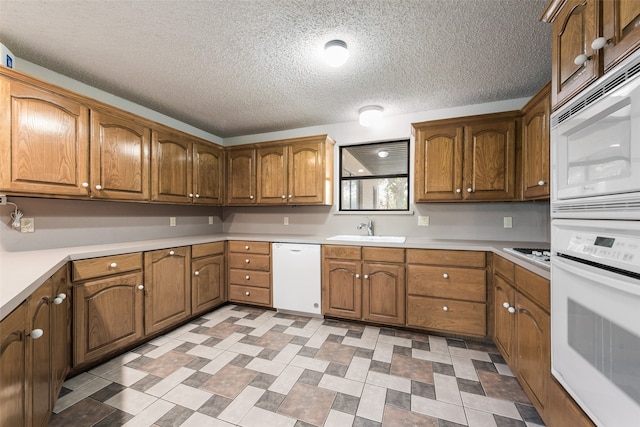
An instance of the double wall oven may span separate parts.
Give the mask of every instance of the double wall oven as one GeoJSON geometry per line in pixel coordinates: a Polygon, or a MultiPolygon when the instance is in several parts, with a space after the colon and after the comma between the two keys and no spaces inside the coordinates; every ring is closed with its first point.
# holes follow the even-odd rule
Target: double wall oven
{"type": "Polygon", "coordinates": [[[640,52],[625,61],[587,91],[552,115],[551,136],[552,193],[551,204],[551,329],[552,373],[597,425],[603,427],[640,426],[640,52]]]}

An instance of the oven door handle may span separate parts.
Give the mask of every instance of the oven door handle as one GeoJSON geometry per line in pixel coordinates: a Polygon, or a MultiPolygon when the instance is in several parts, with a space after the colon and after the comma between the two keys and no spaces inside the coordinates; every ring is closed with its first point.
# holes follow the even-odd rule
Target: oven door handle
{"type": "Polygon", "coordinates": [[[616,289],[621,292],[640,296],[640,280],[638,280],[611,272],[607,270],[557,256],[553,256],[551,260],[551,279],[552,287],[554,286],[553,281],[554,269],[562,269],[573,275],[583,278],[590,281],[597,281],[608,287],[616,289]]]}

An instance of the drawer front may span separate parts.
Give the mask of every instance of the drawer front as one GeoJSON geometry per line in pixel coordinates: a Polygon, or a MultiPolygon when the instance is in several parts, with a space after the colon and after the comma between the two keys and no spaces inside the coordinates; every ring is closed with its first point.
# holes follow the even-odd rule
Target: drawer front
{"type": "Polygon", "coordinates": [[[357,246],[350,246],[328,245],[323,245],[323,258],[334,258],[348,260],[361,260],[361,247],[357,246]]]}
{"type": "Polygon", "coordinates": [[[270,242],[241,241],[229,241],[229,251],[232,252],[242,253],[261,254],[270,254],[270,242]]]}
{"type": "Polygon", "coordinates": [[[521,292],[529,297],[548,313],[550,310],[550,284],[548,280],[516,265],[515,270],[515,284],[518,291],[521,292]]]}
{"type": "Polygon", "coordinates": [[[265,305],[270,306],[271,304],[270,291],[269,289],[238,285],[229,285],[229,301],[253,304],[265,305]]]}
{"type": "Polygon", "coordinates": [[[270,288],[271,278],[269,272],[237,269],[230,269],[229,274],[229,283],[232,285],[238,285],[251,286],[265,288],[270,288]]]}
{"type": "Polygon", "coordinates": [[[219,254],[224,253],[225,249],[224,248],[224,241],[220,242],[214,242],[202,244],[194,245],[192,247],[192,258],[195,258],[207,256],[211,256],[219,254]]]}
{"type": "Polygon", "coordinates": [[[78,281],[93,278],[101,277],[130,271],[141,270],[143,265],[142,258],[142,253],[135,253],[131,254],[127,254],[104,257],[74,261],[72,263],[73,281],[78,281]]]}
{"type": "Polygon", "coordinates": [[[495,255],[493,260],[494,268],[495,272],[499,274],[509,282],[513,283],[515,278],[515,264],[508,260],[497,255],[495,255]]]}
{"type": "Polygon", "coordinates": [[[270,271],[270,256],[268,255],[240,254],[236,253],[231,253],[229,256],[229,268],[235,268],[249,270],[253,270],[270,271]]]}
{"type": "Polygon", "coordinates": [[[398,248],[390,248],[368,247],[362,247],[362,256],[363,260],[368,261],[373,261],[395,263],[405,263],[405,250],[398,248]]]}
{"type": "Polygon", "coordinates": [[[408,293],[415,295],[456,299],[481,302],[486,302],[486,283],[485,270],[477,269],[469,269],[450,267],[435,267],[419,265],[410,265],[407,267],[408,277],[408,293]]]}
{"type": "Polygon", "coordinates": [[[485,252],[475,251],[437,250],[427,249],[407,249],[407,262],[410,263],[432,265],[444,265],[466,267],[484,268],[486,264],[486,257],[485,252]]]}
{"type": "Polygon", "coordinates": [[[486,304],[425,297],[409,296],[407,302],[407,326],[453,333],[464,335],[482,336],[486,336],[486,304]]]}

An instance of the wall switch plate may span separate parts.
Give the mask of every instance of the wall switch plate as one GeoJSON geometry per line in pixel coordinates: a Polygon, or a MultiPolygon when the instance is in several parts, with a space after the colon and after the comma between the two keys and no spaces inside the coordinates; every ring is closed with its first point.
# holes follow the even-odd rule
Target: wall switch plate
{"type": "Polygon", "coordinates": [[[418,226],[429,226],[429,222],[430,220],[429,216],[418,216],[418,226]]]}
{"type": "Polygon", "coordinates": [[[285,216],[283,222],[283,223],[285,226],[289,225],[289,217],[285,216]]]}
{"type": "Polygon", "coordinates": [[[20,232],[23,233],[33,233],[35,230],[35,222],[34,218],[21,218],[20,221],[20,232]]]}
{"type": "Polygon", "coordinates": [[[503,224],[504,228],[512,228],[512,217],[504,217],[503,220],[503,224]]]}
{"type": "Polygon", "coordinates": [[[208,219],[208,223],[209,225],[214,224],[214,218],[213,216],[209,216],[208,219]]]}
{"type": "Polygon", "coordinates": [[[5,195],[0,195],[0,205],[6,205],[7,203],[7,196],[5,195]]]}
{"type": "Polygon", "coordinates": [[[175,227],[176,225],[176,217],[170,217],[170,225],[171,227],[175,227]]]}

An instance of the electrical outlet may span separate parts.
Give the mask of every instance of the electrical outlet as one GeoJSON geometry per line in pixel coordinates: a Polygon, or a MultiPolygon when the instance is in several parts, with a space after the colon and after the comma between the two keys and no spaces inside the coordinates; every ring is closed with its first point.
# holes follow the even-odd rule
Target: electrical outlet
{"type": "Polygon", "coordinates": [[[170,225],[171,227],[175,227],[176,225],[176,217],[170,217],[170,225]]]}
{"type": "Polygon", "coordinates": [[[284,225],[287,226],[289,225],[289,217],[286,217],[285,215],[283,222],[284,225]]]}
{"type": "Polygon", "coordinates": [[[418,226],[429,226],[429,222],[430,220],[429,216],[418,216],[418,226]]]}
{"type": "Polygon", "coordinates": [[[0,195],[0,205],[6,205],[7,203],[7,196],[5,195],[0,195]]]}
{"type": "Polygon", "coordinates": [[[503,224],[504,228],[512,228],[512,217],[504,217],[503,220],[503,224]]]}
{"type": "Polygon", "coordinates": [[[209,225],[214,224],[214,218],[213,216],[209,216],[208,219],[208,223],[209,225]]]}
{"type": "Polygon", "coordinates": [[[20,221],[20,232],[23,233],[33,233],[35,230],[35,222],[34,218],[21,218],[20,221]]]}

